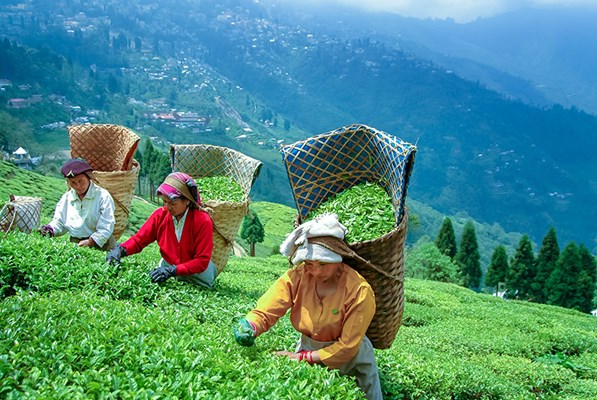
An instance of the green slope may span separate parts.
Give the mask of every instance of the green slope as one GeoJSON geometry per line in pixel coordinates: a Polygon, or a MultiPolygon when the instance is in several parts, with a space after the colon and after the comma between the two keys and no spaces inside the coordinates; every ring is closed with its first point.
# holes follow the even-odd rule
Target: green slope
{"type": "MultiPolygon", "coordinates": [[[[17,167],[11,163],[0,161],[0,204],[4,205],[9,198],[10,194],[21,196],[29,196],[42,198],[42,207],[40,221],[41,225],[49,222],[53,217],[55,206],[64,192],[66,191],[67,187],[64,179],[47,176],[25,170],[17,167]]],[[[156,207],[156,206],[140,198],[134,197],[131,206],[131,212],[129,218],[129,228],[125,234],[136,231],[156,207]]]]}
{"type": "MultiPolygon", "coordinates": [[[[271,283],[287,269],[287,261],[281,256],[262,258],[233,258],[218,278],[216,288],[211,292],[173,280],[159,286],[151,283],[146,273],[156,265],[160,256],[155,245],[125,260],[119,268],[104,264],[102,252],[79,248],[61,238],[49,242],[39,236],[17,233],[3,237],[0,247],[0,281],[4,298],[0,300],[0,392],[3,398],[53,399],[58,398],[112,398],[129,399],[174,398],[247,399],[276,398],[313,398],[362,399],[353,381],[328,370],[274,357],[273,350],[293,349],[297,336],[286,316],[269,332],[258,338],[253,348],[242,348],[234,343],[232,332],[235,319],[247,312],[271,283]]],[[[584,399],[597,398],[597,319],[577,312],[556,307],[500,299],[448,284],[407,279],[405,283],[405,309],[403,324],[391,348],[376,351],[385,399],[526,399],[533,398],[584,399]]]]}
{"type": "MultiPolygon", "coordinates": [[[[9,194],[41,197],[43,199],[41,223],[47,223],[52,217],[55,206],[66,187],[63,180],[20,169],[10,163],[0,161],[0,205],[8,200],[9,194]]],[[[281,204],[259,201],[250,204],[251,210],[257,214],[265,230],[265,242],[256,244],[256,256],[268,256],[275,253],[287,234],[294,228],[294,222],[297,214],[296,209],[281,204]]],[[[407,203],[411,213],[408,230],[407,245],[412,246],[422,242],[434,240],[440,228],[444,215],[426,205],[408,198],[407,203]]],[[[505,232],[502,228],[497,225],[482,224],[475,222],[483,267],[485,269],[489,262],[493,251],[499,244],[505,245],[508,251],[512,255],[522,234],[505,232]]],[[[157,206],[141,198],[134,197],[129,218],[130,228],[125,234],[130,234],[138,229],[157,206]]],[[[464,223],[472,219],[464,214],[452,217],[456,235],[458,239],[464,223]]],[[[249,253],[249,244],[241,238],[237,234],[237,247],[242,247],[241,253],[249,253]]]]}

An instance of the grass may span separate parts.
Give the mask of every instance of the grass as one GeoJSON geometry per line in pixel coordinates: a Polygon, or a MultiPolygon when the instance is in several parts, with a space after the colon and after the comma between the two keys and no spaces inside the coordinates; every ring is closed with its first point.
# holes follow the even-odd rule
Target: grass
{"type": "MultiPolygon", "coordinates": [[[[103,252],[78,248],[62,238],[50,240],[34,234],[11,233],[3,238],[0,253],[3,288],[12,281],[14,291],[3,291],[6,296],[0,303],[0,398],[217,398],[331,398],[356,399],[362,397],[352,380],[320,367],[310,367],[272,356],[272,350],[292,349],[298,336],[285,317],[269,332],[257,339],[256,347],[243,348],[235,344],[232,333],[235,320],[251,309],[262,292],[289,266],[282,256],[248,258],[232,257],[211,292],[172,279],[161,285],[152,285],[147,274],[159,261],[158,249],[154,244],[141,253],[127,258],[119,268],[105,265],[103,252]]],[[[453,285],[407,278],[405,285],[405,309],[403,324],[390,350],[376,350],[385,399],[589,399],[597,397],[597,319],[569,309],[501,299],[453,285]]]]}
{"type": "MultiPolygon", "coordinates": [[[[289,265],[282,256],[269,256],[292,228],[296,211],[274,203],[259,202],[250,204],[266,229],[266,240],[257,246],[258,258],[232,257],[212,292],[170,279],[163,285],[152,284],[147,275],[161,257],[155,244],[139,254],[125,259],[120,268],[106,265],[103,252],[73,246],[65,237],[49,239],[36,234],[11,233],[0,237],[0,398],[14,399],[79,398],[210,398],[219,399],[304,398],[354,399],[363,397],[352,380],[324,368],[294,363],[272,356],[272,350],[292,349],[298,336],[285,317],[271,331],[259,338],[255,347],[248,349],[237,346],[232,337],[233,322],[252,308],[259,297],[289,265]]],[[[405,283],[405,309],[402,325],[391,349],[376,351],[385,399],[597,399],[597,318],[564,308],[501,299],[445,283],[408,279],[405,283]]],[[[30,173],[6,163],[0,163],[0,196],[37,194],[43,198],[42,223],[50,220],[55,204],[65,189],[63,180],[30,173]]],[[[156,207],[140,199],[133,200],[128,237],[156,207]]]]}

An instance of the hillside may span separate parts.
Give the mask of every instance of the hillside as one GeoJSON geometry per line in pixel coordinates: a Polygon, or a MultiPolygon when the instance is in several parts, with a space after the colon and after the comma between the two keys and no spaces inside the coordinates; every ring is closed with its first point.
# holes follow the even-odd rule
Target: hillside
{"type": "MultiPolygon", "coordinates": [[[[60,238],[50,242],[36,235],[12,234],[3,237],[0,248],[1,297],[0,302],[0,391],[4,398],[29,398],[34,399],[112,397],[124,399],[179,398],[242,399],[281,398],[363,398],[352,381],[326,369],[273,357],[272,350],[293,349],[297,336],[286,316],[269,332],[258,338],[254,348],[242,348],[234,342],[232,331],[235,320],[251,309],[262,292],[287,268],[287,261],[280,256],[264,258],[233,258],[217,280],[215,290],[207,291],[172,279],[161,285],[152,284],[146,274],[160,258],[155,245],[125,260],[119,268],[104,263],[102,252],[78,247],[60,238]]],[[[449,284],[409,279],[405,282],[405,311],[402,326],[390,350],[375,350],[385,399],[479,398],[522,399],[535,398],[588,399],[597,397],[597,319],[577,312],[556,307],[500,299],[449,284]]]]}
{"type": "MultiPolygon", "coordinates": [[[[41,221],[42,225],[49,222],[53,215],[54,207],[66,189],[64,180],[38,174],[21,169],[9,163],[0,161],[0,204],[4,204],[10,194],[42,197],[42,212],[41,221]]],[[[256,255],[262,257],[277,254],[279,246],[287,234],[293,229],[297,209],[276,203],[255,201],[251,203],[250,207],[258,216],[265,230],[265,242],[256,244],[256,255]]],[[[443,220],[444,215],[435,210],[418,202],[408,199],[407,204],[411,213],[408,230],[407,246],[413,246],[420,242],[433,241],[438,232],[443,220]]],[[[508,249],[509,254],[513,254],[521,235],[514,233],[507,233],[499,227],[475,222],[483,269],[487,268],[493,251],[500,243],[508,249]]],[[[139,197],[135,197],[132,203],[131,212],[129,220],[130,226],[125,235],[129,235],[137,230],[157,206],[139,197]]],[[[451,216],[457,237],[460,237],[461,229],[469,218],[461,215],[451,216]]],[[[237,236],[237,243],[248,253],[249,246],[246,241],[237,236]]]]}
{"type": "Polygon", "coordinates": [[[564,10],[556,6],[550,9],[536,10],[522,9],[515,12],[490,18],[482,18],[468,24],[457,24],[444,21],[424,21],[408,20],[400,24],[403,28],[392,32],[392,36],[401,35],[405,41],[410,40],[413,52],[424,55],[447,68],[472,81],[478,80],[485,85],[510,97],[520,99],[531,104],[546,106],[556,103],[569,107],[576,107],[597,115],[597,96],[591,88],[597,83],[592,72],[597,66],[597,41],[594,21],[597,16],[595,8],[571,7],[564,10]]]}
{"type": "Polygon", "coordinates": [[[272,15],[286,22],[295,21],[304,26],[348,39],[367,37],[407,51],[423,59],[430,60],[470,81],[478,81],[482,85],[512,98],[543,107],[548,107],[556,103],[569,107],[577,107],[593,115],[597,114],[597,95],[590,89],[597,83],[592,72],[597,66],[597,29],[594,23],[597,13],[597,9],[590,3],[566,4],[555,2],[551,4],[520,4],[517,10],[490,17],[481,17],[466,23],[457,22],[451,19],[411,18],[391,13],[365,11],[360,8],[322,3],[284,3],[269,7],[272,15]]]}
{"type": "Polygon", "coordinates": [[[502,226],[504,230],[529,234],[536,243],[553,224],[564,241],[593,242],[596,234],[589,221],[597,220],[594,149],[597,118],[572,107],[537,108],[511,100],[409,51],[365,35],[347,38],[303,24],[301,18],[279,18],[259,3],[240,0],[189,2],[129,2],[108,1],[103,4],[37,0],[18,7],[5,6],[0,24],[8,67],[1,72],[15,83],[0,94],[0,119],[19,127],[3,133],[6,144],[15,147],[27,140],[37,149],[66,142],[65,127],[39,129],[43,126],[54,126],[49,113],[54,106],[60,122],[82,121],[119,123],[132,127],[167,150],[169,143],[209,143],[235,148],[266,163],[254,188],[254,199],[293,205],[277,145],[354,123],[364,123],[419,145],[409,195],[447,215],[463,212],[476,220],[502,226]],[[168,122],[173,110],[193,113],[210,121],[207,125],[168,122]],[[9,98],[41,95],[42,101],[28,109],[6,109],[9,98]],[[50,95],[61,95],[62,112],[50,95]]]}
{"type": "MultiPolygon", "coordinates": [[[[0,203],[3,207],[5,202],[9,200],[9,195],[40,197],[42,201],[40,224],[46,224],[51,220],[54,214],[54,209],[60,198],[66,191],[67,187],[64,179],[46,176],[19,168],[8,162],[0,161],[0,203]]],[[[141,198],[134,197],[131,206],[131,210],[129,218],[129,227],[125,233],[129,235],[138,229],[156,207],[156,206],[141,198]]]]}

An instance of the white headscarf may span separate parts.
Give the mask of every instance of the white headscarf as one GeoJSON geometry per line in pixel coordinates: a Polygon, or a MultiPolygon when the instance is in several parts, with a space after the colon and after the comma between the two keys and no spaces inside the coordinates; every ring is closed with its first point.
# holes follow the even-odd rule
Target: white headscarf
{"type": "Polygon", "coordinates": [[[347,232],[347,228],[339,222],[336,214],[327,213],[321,215],[310,221],[305,222],[288,235],[280,247],[281,254],[288,257],[292,256],[292,264],[297,265],[306,260],[314,260],[322,262],[335,263],[342,262],[342,256],[318,244],[309,243],[308,238],[326,236],[332,236],[343,240],[347,232]]]}

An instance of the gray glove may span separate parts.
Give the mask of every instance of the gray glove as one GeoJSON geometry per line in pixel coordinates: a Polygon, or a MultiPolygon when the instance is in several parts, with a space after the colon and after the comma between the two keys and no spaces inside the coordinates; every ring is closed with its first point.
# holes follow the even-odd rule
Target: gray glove
{"type": "Polygon", "coordinates": [[[107,262],[112,265],[115,264],[119,264],[121,260],[121,258],[126,256],[127,255],[126,250],[125,248],[120,245],[122,244],[116,244],[116,246],[109,251],[106,257],[106,262],[107,262]]]}
{"type": "Polygon", "coordinates": [[[154,269],[148,273],[151,278],[153,283],[160,283],[176,275],[176,266],[169,265],[167,266],[162,266],[154,269]]]}

